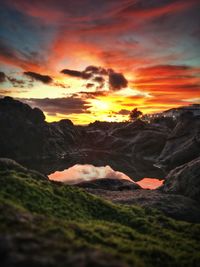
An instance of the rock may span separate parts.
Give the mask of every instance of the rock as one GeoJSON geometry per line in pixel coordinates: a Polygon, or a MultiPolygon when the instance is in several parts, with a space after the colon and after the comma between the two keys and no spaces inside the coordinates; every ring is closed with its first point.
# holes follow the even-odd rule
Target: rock
{"type": "Polygon", "coordinates": [[[15,161],[11,159],[5,158],[0,158],[0,169],[1,171],[10,170],[14,170],[22,172],[26,172],[27,170],[26,168],[19,164],[15,161]]]}
{"type": "Polygon", "coordinates": [[[181,116],[176,126],[169,137],[158,159],[157,164],[164,168],[168,172],[176,167],[186,163],[200,156],[200,121],[199,117],[193,117],[192,115],[186,116],[181,116]]]}
{"type": "Polygon", "coordinates": [[[163,177],[164,175],[163,171],[153,166],[162,150],[170,133],[169,129],[163,126],[155,125],[151,125],[139,120],[132,123],[121,123],[117,126],[109,129],[107,126],[106,130],[102,130],[102,126],[100,122],[95,124],[97,127],[91,126],[86,128],[86,132],[82,140],[83,148],[85,152],[81,164],[88,163],[98,166],[109,165],[114,169],[125,173],[136,180],[146,177],[163,177]]]}
{"type": "Polygon", "coordinates": [[[37,235],[25,232],[15,234],[6,234],[0,235],[0,259],[2,267],[15,267],[20,266],[24,267],[28,266],[33,267],[39,266],[44,267],[69,266],[76,267],[86,267],[90,266],[105,267],[126,267],[131,266],[118,259],[111,254],[103,252],[99,249],[95,248],[87,248],[83,247],[79,248],[77,247],[75,251],[70,249],[68,246],[59,248],[56,242],[59,242],[58,237],[53,240],[50,238],[38,237],[37,235]],[[53,253],[47,253],[47,250],[51,250],[53,253]]]}
{"type": "Polygon", "coordinates": [[[0,158],[0,171],[14,171],[28,175],[32,175],[30,176],[34,179],[38,179],[47,180],[48,178],[44,175],[34,170],[30,170],[24,167],[15,161],[11,159],[5,158],[0,158]]]}
{"type": "Polygon", "coordinates": [[[146,208],[152,208],[157,210],[174,219],[179,220],[195,223],[200,223],[200,205],[196,201],[184,196],[174,194],[170,194],[164,193],[158,190],[146,190],[142,189],[134,190],[130,190],[114,191],[95,188],[85,188],[86,191],[90,193],[101,197],[114,203],[122,204],[127,205],[137,205],[146,208]]]}
{"type": "Polygon", "coordinates": [[[84,188],[99,189],[112,191],[116,191],[131,190],[140,189],[141,187],[137,184],[124,179],[116,179],[108,178],[104,178],[102,179],[98,179],[86,182],[82,182],[78,184],[75,185],[82,188],[84,188]]]}
{"type": "Polygon", "coordinates": [[[32,109],[31,115],[30,117],[32,122],[36,124],[39,124],[44,122],[45,120],[45,116],[43,112],[38,108],[33,108],[35,109],[32,109]]]}
{"type": "Polygon", "coordinates": [[[190,162],[176,168],[169,172],[164,183],[160,188],[160,191],[167,193],[174,194],[180,194],[195,200],[199,202],[200,204],[200,157],[197,158],[190,162]]]}
{"type": "Polygon", "coordinates": [[[23,103],[10,97],[6,97],[0,100],[0,123],[1,127],[0,136],[0,157],[5,157],[14,159],[21,162],[45,159],[56,159],[64,157],[71,151],[73,151],[75,144],[77,149],[77,139],[79,138],[78,131],[70,120],[61,120],[60,122],[48,123],[45,121],[45,117],[42,111],[37,108],[32,108],[26,104],[23,103]]]}

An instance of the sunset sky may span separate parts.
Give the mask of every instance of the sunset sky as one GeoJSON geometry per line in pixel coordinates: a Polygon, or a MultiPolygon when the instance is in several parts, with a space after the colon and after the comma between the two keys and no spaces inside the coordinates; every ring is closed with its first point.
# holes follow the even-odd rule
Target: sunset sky
{"type": "Polygon", "coordinates": [[[0,97],[11,96],[29,104],[33,107],[40,107],[45,113],[47,121],[52,121],[67,118],[78,124],[86,124],[95,120],[118,121],[126,120],[130,110],[136,107],[146,113],[159,111],[179,106],[200,102],[200,0],[91,0],[1,0],[0,15],[0,97]]]}

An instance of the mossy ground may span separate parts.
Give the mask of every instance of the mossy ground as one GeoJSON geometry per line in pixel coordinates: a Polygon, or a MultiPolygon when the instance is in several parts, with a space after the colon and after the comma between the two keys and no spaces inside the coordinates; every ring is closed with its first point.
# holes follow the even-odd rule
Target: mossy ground
{"type": "Polygon", "coordinates": [[[98,266],[171,266],[199,266],[200,258],[200,225],[176,221],[166,217],[160,213],[150,209],[144,209],[134,206],[115,205],[99,198],[86,193],[82,190],[74,187],[48,181],[33,179],[31,175],[13,171],[1,171],[0,176],[0,239],[1,243],[0,252],[1,266],[98,266]]]}

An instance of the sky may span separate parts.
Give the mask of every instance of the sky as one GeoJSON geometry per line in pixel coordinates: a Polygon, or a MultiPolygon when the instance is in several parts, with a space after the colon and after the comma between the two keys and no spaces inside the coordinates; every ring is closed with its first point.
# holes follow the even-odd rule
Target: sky
{"type": "Polygon", "coordinates": [[[96,120],[109,121],[122,121],[127,119],[131,109],[137,108],[144,113],[152,113],[176,107],[200,102],[200,0],[86,0],[1,0],[0,15],[0,97],[11,96],[24,102],[34,107],[38,107],[44,111],[47,121],[56,121],[62,119],[70,119],[76,124],[86,124],[96,120]]]}

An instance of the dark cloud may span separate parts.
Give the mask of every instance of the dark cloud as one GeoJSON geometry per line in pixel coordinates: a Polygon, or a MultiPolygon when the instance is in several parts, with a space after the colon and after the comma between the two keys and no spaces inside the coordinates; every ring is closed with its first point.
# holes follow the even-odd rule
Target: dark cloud
{"type": "Polygon", "coordinates": [[[30,88],[31,87],[33,86],[32,83],[28,82],[28,83],[25,81],[21,79],[17,79],[17,78],[6,75],[4,72],[0,72],[0,83],[2,83],[6,81],[7,81],[11,84],[12,84],[13,87],[24,88],[25,86],[30,88]]]}
{"type": "Polygon", "coordinates": [[[122,73],[110,72],[109,75],[109,83],[110,89],[114,91],[119,90],[123,88],[126,88],[128,86],[128,82],[122,73]]]}
{"type": "Polygon", "coordinates": [[[86,86],[86,88],[90,88],[94,86],[94,84],[92,83],[87,83],[86,86]]]}
{"type": "Polygon", "coordinates": [[[0,72],[0,83],[2,83],[6,81],[6,76],[4,72],[0,72]]]}
{"type": "MultiPolygon", "coordinates": [[[[7,76],[7,78],[9,81],[13,86],[14,87],[24,88],[25,84],[27,86],[26,82],[25,81],[21,79],[17,79],[13,77],[9,76],[7,76]]],[[[30,87],[33,85],[29,84],[28,87],[30,87]]]]}
{"type": "Polygon", "coordinates": [[[97,77],[94,77],[93,81],[97,82],[101,84],[105,82],[105,81],[104,77],[100,76],[95,76],[97,77]]]}
{"type": "MultiPolygon", "coordinates": [[[[105,69],[101,67],[97,66],[89,65],[91,66],[86,67],[85,70],[81,71],[74,70],[68,69],[63,69],[61,72],[61,73],[74,77],[85,79],[89,79],[93,77],[95,77],[95,75],[108,75],[108,70],[105,69]]],[[[98,81],[98,80],[99,79],[95,80],[98,81]]],[[[102,78],[103,80],[103,77],[102,78]]]]}
{"type": "Polygon", "coordinates": [[[32,106],[33,107],[37,107],[46,112],[49,114],[55,114],[57,113],[66,115],[70,114],[89,113],[89,110],[88,110],[91,106],[88,101],[84,100],[80,97],[76,97],[72,96],[71,97],[61,98],[56,98],[52,99],[48,98],[40,99],[20,99],[24,102],[32,106]]]}
{"type": "Polygon", "coordinates": [[[81,71],[67,69],[63,69],[61,72],[61,73],[74,77],[85,79],[89,79],[93,76],[92,75],[91,73],[88,73],[84,71],[81,72],[81,71]]]}
{"type": "Polygon", "coordinates": [[[82,72],[80,71],[73,70],[67,69],[63,69],[61,72],[61,73],[74,77],[82,78],[82,72]]]}
{"type": "Polygon", "coordinates": [[[46,84],[48,84],[52,82],[53,80],[50,76],[46,75],[43,75],[38,73],[27,71],[29,72],[24,72],[24,74],[35,80],[42,82],[46,84]]]}
{"type": "Polygon", "coordinates": [[[89,65],[91,66],[85,67],[87,68],[83,71],[87,73],[88,72],[93,73],[91,74],[106,75],[108,74],[108,71],[104,68],[97,66],[89,65]]]}
{"type": "Polygon", "coordinates": [[[115,114],[122,115],[129,115],[130,113],[130,111],[125,109],[121,109],[120,111],[115,113],[115,114]]]}
{"type": "Polygon", "coordinates": [[[110,90],[114,91],[119,90],[123,88],[127,87],[128,83],[127,79],[126,79],[122,73],[118,73],[111,69],[106,69],[104,68],[91,65],[87,67],[86,66],[85,70],[81,71],[66,69],[64,69],[60,72],[62,73],[73,77],[85,79],[92,79],[93,82],[95,82],[99,83],[99,87],[96,88],[98,89],[102,89],[104,86],[105,80],[105,76],[107,76],[108,77],[109,85],[110,90]]]}
{"type": "Polygon", "coordinates": [[[92,98],[95,99],[97,97],[101,96],[105,96],[109,94],[109,92],[107,91],[99,91],[91,92],[85,91],[81,91],[77,94],[85,96],[88,98],[92,98]]]}

